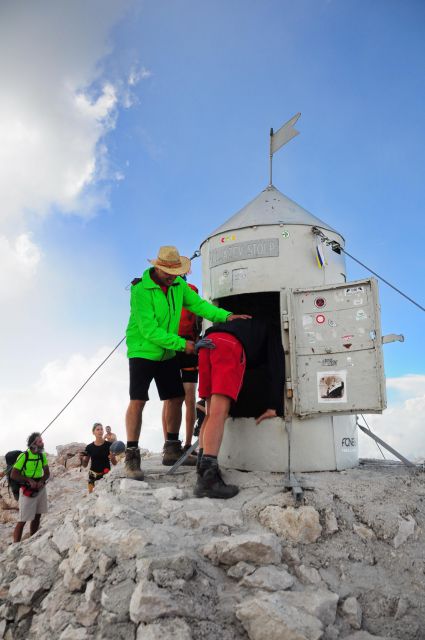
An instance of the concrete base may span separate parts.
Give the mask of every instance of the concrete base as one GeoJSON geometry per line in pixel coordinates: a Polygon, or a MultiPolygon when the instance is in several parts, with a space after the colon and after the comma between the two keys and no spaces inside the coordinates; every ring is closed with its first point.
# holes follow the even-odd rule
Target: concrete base
{"type": "MultiPolygon", "coordinates": [[[[293,417],[291,435],[291,471],[300,472],[351,469],[358,465],[358,443],[355,416],[347,416],[318,416],[310,419],[300,420],[293,417]]],[[[224,436],[219,456],[219,464],[223,467],[251,471],[288,472],[288,437],[284,420],[279,418],[264,421],[258,426],[253,418],[229,418],[226,422],[224,436]]]]}

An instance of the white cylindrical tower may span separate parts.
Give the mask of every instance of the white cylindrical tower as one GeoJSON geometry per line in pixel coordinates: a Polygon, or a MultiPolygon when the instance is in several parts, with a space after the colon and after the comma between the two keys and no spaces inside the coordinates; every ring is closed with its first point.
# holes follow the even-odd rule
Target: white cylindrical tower
{"type": "MultiPolygon", "coordinates": [[[[245,207],[209,235],[201,246],[204,297],[236,313],[247,313],[268,315],[280,322],[287,372],[290,368],[290,348],[288,334],[284,329],[284,319],[288,312],[286,293],[288,289],[304,288],[345,282],[345,261],[342,254],[321,243],[312,229],[317,229],[343,247],[344,239],[339,233],[301,207],[270,185],[245,207]]],[[[260,378],[247,379],[247,394],[236,406],[235,417],[227,420],[219,461],[222,466],[247,470],[284,471],[288,470],[288,438],[284,420],[278,418],[255,425],[255,399],[261,392],[260,378]]],[[[327,415],[300,418],[291,416],[291,471],[312,471],[350,468],[358,464],[357,431],[354,415],[327,415]]],[[[286,415],[292,415],[288,388],[285,394],[286,415]]]]}

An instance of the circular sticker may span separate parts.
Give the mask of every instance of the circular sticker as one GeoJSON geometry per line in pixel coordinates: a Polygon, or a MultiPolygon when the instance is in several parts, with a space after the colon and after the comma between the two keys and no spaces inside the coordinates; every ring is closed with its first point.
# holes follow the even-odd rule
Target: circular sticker
{"type": "Polygon", "coordinates": [[[282,236],[285,238],[288,238],[290,235],[289,231],[286,230],[282,232],[282,236]]]}
{"type": "Polygon", "coordinates": [[[316,317],[316,322],[319,324],[323,324],[325,321],[325,316],[322,314],[318,314],[316,317]]]}
{"type": "Polygon", "coordinates": [[[314,300],[314,303],[317,308],[322,308],[326,306],[326,299],[322,297],[319,297],[314,300]]]}

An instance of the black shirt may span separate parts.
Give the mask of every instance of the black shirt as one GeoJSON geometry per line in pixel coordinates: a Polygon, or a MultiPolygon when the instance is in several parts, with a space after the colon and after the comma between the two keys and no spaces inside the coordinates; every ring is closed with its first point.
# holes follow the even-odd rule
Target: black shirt
{"type": "Polygon", "coordinates": [[[101,445],[97,445],[93,442],[86,447],[86,451],[91,460],[91,464],[90,469],[95,472],[99,473],[103,473],[104,469],[110,469],[111,467],[109,457],[111,443],[106,441],[101,445]]]}
{"type": "Polygon", "coordinates": [[[283,390],[285,378],[285,358],[279,329],[265,320],[257,318],[243,320],[239,319],[228,322],[215,324],[205,332],[206,337],[209,333],[221,332],[231,334],[241,342],[246,356],[247,368],[255,368],[265,364],[269,384],[267,395],[267,408],[276,410],[279,415],[283,415],[283,390]]]}

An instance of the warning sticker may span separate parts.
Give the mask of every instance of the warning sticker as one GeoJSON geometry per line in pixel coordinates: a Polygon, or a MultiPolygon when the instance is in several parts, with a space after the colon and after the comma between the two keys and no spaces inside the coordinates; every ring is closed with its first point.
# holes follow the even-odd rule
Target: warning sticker
{"type": "Polygon", "coordinates": [[[364,289],[364,287],[362,286],[358,286],[356,287],[349,287],[345,289],[345,295],[347,296],[363,293],[364,289]]]}
{"type": "Polygon", "coordinates": [[[346,369],[342,371],[335,371],[317,372],[317,378],[318,400],[319,403],[347,403],[346,369]]]}

